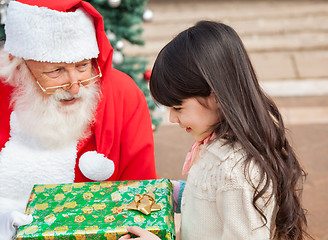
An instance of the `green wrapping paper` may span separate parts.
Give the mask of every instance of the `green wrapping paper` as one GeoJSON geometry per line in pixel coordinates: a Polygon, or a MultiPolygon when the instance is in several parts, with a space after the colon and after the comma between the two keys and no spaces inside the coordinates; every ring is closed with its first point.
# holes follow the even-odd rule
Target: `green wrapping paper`
{"type": "Polygon", "coordinates": [[[32,191],[28,205],[27,204],[26,214],[32,214],[34,219],[31,224],[20,227],[17,232],[15,239],[20,240],[48,239],[59,240],[69,239],[94,240],[98,239],[115,240],[127,233],[127,226],[139,226],[150,231],[162,239],[175,239],[172,184],[168,179],[158,179],[154,180],[134,181],[100,182],[78,183],[69,184],[47,185],[35,185],[32,191]],[[155,203],[161,207],[161,210],[153,211],[147,216],[139,211],[127,209],[127,205],[134,201],[136,194],[144,194],[152,191],[155,195],[155,203]]]}

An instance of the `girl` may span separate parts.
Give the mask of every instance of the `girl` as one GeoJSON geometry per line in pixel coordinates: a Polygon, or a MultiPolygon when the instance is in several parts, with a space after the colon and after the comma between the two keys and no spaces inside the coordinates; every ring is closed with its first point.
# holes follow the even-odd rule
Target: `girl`
{"type": "MultiPolygon", "coordinates": [[[[196,141],[187,157],[183,171],[189,172],[181,203],[181,240],[206,239],[304,239],[308,234],[304,231],[307,224],[304,210],[301,206],[300,198],[305,173],[298,161],[287,139],[282,118],[275,104],[261,89],[246,51],[236,32],[230,26],[210,21],[202,21],[182,32],[163,48],[157,58],[151,75],[150,88],[152,95],[157,102],[170,108],[170,121],[178,124],[194,137],[196,141]]],[[[159,239],[145,230],[133,226],[128,230],[144,239],[159,239]]],[[[121,239],[129,239],[129,234],[121,239]]]]}

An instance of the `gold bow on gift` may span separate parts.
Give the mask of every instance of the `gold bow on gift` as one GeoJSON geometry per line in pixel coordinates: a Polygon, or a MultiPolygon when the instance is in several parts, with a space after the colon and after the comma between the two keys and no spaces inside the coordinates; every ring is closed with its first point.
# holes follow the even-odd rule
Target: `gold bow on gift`
{"type": "Polygon", "coordinates": [[[152,192],[148,192],[144,194],[136,194],[135,196],[135,200],[129,204],[127,205],[127,209],[133,210],[137,210],[145,214],[145,215],[149,215],[152,211],[156,211],[161,210],[161,206],[155,203],[155,194],[152,192]]]}

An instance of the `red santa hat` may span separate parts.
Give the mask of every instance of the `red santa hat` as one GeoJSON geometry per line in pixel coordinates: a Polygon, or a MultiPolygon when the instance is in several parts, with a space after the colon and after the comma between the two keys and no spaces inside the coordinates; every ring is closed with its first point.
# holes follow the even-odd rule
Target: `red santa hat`
{"type": "Polygon", "coordinates": [[[96,58],[99,53],[93,20],[89,14],[81,7],[72,12],[63,12],[54,10],[44,7],[33,6],[16,1],[11,1],[8,6],[6,23],[5,27],[6,35],[6,40],[4,49],[15,56],[38,61],[55,62],[78,62],[84,59],[96,58]]]}
{"type": "Polygon", "coordinates": [[[38,61],[57,62],[65,62],[69,63],[98,57],[98,62],[102,68],[106,62],[111,64],[112,48],[105,33],[102,16],[98,13],[90,3],[79,0],[19,0],[10,2],[7,11],[5,26],[6,39],[4,49],[15,56],[38,61]],[[101,56],[97,55],[101,52],[101,56]]]}
{"type": "MultiPolygon", "coordinates": [[[[106,97],[110,85],[109,80],[112,73],[112,58],[113,50],[104,30],[103,18],[100,14],[90,3],[79,0],[18,0],[9,3],[5,25],[6,39],[4,49],[14,56],[38,61],[55,62],[65,62],[69,63],[76,62],[86,59],[97,58],[98,62],[103,74],[101,81],[102,97],[106,97]]],[[[109,178],[108,174],[112,174],[114,170],[114,164],[103,155],[107,156],[111,148],[106,142],[103,127],[108,120],[103,114],[106,103],[100,101],[97,111],[95,128],[97,141],[97,152],[93,152],[85,154],[81,157],[81,170],[86,177],[95,180],[103,180],[109,178]]]]}

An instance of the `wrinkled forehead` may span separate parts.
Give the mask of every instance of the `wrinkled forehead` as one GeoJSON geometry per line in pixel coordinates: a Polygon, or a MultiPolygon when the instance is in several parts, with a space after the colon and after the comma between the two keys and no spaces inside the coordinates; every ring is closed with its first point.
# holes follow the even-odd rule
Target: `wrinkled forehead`
{"type": "Polygon", "coordinates": [[[38,73],[44,72],[48,72],[52,71],[56,69],[65,69],[67,70],[83,66],[88,66],[89,69],[92,69],[92,59],[84,59],[84,60],[77,62],[72,63],[60,62],[56,63],[50,62],[43,62],[32,60],[24,60],[25,63],[30,70],[34,72],[40,72],[38,73]],[[90,65],[85,65],[88,64],[90,65]]]}

